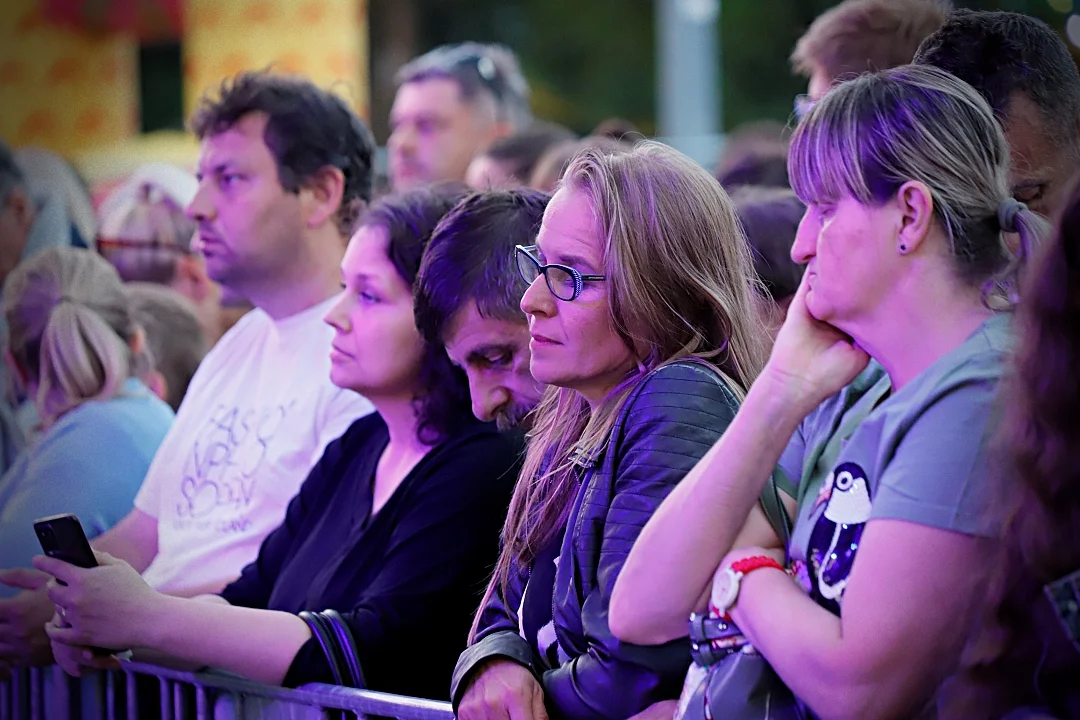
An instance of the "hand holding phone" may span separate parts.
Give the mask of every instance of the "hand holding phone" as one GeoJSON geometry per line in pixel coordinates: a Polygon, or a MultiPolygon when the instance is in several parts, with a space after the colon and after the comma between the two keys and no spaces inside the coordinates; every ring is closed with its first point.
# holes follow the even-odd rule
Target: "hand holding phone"
{"type": "Polygon", "coordinates": [[[49,556],[83,568],[97,567],[97,562],[80,522],[74,514],[62,514],[37,520],[34,524],[35,532],[44,553],[49,556]]]}
{"type": "MultiPolygon", "coordinates": [[[[80,522],[74,514],[61,514],[40,519],[34,522],[35,532],[45,555],[84,568],[98,567],[98,563],[80,522]]],[[[97,655],[114,655],[119,651],[96,647],[90,649],[97,655]]],[[[64,582],[58,579],[57,583],[67,586],[64,582]]]]}

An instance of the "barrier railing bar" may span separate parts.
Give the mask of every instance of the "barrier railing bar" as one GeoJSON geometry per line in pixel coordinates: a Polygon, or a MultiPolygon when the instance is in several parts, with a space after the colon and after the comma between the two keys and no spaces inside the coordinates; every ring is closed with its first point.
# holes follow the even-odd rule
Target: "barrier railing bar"
{"type": "Polygon", "coordinates": [[[205,687],[200,684],[196,685],[196,714],[197,720],[207,720],[207,693],[205,687]]]}
{"type": "Polygon", "coordinates": [[[61,720],[65,716],[70,720],[82,717],[84,710],[90,710],[100,718],[140,720],[139,675],[156,679],[160,689],[160,696],[155,704],[162,719],[190,717],[193,691],[196,715],[201,720],[209,720],[214,714],[215,698],[226,695],[232,696],[237,717],[243,717],[245,700],[257,698],[328,710],[344,711],[361,716],[372,715],[410,720],[455,720],[450,703],[317,683],[293,689],[263,684],[221,671],[187,672],[127,661],[120,672],[107,672],[91,695],[80,696],[91,691],[89,686],[80,686],[78,680],[69,680],[58,667],[22,669],[14,673],[11,681],[0,683],[0,720],[39,720],[48,716],[48,720],[61,720]]]}
{"type": "Polygon", "coordinates": [[[138,720],[138,701],[136,676],[133,674],[125,674],[126,698],[125,696],[126,706],[126,712],[127,720],[138,720]]]}
{"type": "Polygon", "coordinates": [[[143,673],[174,681],[178,681],[249,695],[335,709],[401,718],[401,720],[453,720],[452,706],[447,702],[401,696],[369,690],[359,690],[326,684],[315,683],[292,689],[262,684],[239,676],[212,671],[193,673],[128,661],[124,661],[124,670],[128,673],[143,673]]]}
{"type": "Polygon", "coordinates": [[[117,720],[116,713],[116,704],[115,700],[116,684],[116,677],[114,673],[107,673],[105,680],[105,702],[106,718],[109,720],[117,720]]]}
{"type": "Polygon", "coordinates": [[[29,675],[30,681],[28,690],[31,720],[42,720],[42,710],[40,703],[43,696],[42,687],[42,681],[40,668],[35,667],[30,669],[29,675]]]}

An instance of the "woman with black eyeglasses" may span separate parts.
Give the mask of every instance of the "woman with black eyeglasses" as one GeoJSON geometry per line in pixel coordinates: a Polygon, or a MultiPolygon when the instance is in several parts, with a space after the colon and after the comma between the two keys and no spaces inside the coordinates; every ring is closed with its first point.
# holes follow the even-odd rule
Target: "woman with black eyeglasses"
{"type": "Polygon", "coordinates": [[[504,548],[454,678],[453,699],[459,718],[625,718],[677,696],[691,658],[685,638],[658,646],[632,646],[616,641],[607,625],[608,603],[617,575],[639,532],[660,502],[724,431],[765,358],[765,331],[754,312],[754,270],[730,200],[709,173],[678,152],[657,143],[643,143],[631,150],[582,152],[573,160],[547,210],[535,246],[517,248],[519,271],[530,285],[520,303],[530,322],[532,375],[549,386],[537,410],[524,465],[503,532],[504,548]]]}

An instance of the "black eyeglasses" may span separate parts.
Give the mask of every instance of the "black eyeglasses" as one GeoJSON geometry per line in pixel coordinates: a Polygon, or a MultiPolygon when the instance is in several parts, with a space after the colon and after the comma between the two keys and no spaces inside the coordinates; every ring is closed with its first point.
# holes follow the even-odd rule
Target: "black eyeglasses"
{"type": "Polygon", "coordinates": [[[537,245],[527,246],[518,245],[515,247],[519,274],[527,284],[532,285],[538,276],[543,274],[547,285],[552,294],[558,299],[569,302],[575,300],[581,294],[585,282],[602,281],[607,278],[603,275],[591,275],[583,274],[569,266],[557,264],[542,264],[536,256],[538,249],[537,245]]]}

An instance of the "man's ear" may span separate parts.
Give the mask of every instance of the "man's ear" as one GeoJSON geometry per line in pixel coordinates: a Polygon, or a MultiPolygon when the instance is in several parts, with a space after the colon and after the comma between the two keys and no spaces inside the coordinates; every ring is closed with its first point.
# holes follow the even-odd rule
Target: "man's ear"
{"type": "Polygon", "coordinates": [[[895,199],[899,213],[899,224],[897,242],[897,250],[902,254],[914,253],[922,244],[929,233],[933,223],[934,207],[933,197],[927,184],[917,181],[908,181],[901,186],[897,192],[895,199]]]}
{"type": "Polygon", "coordinates": [[[300,193],[301,207],[305,224],[310,228],[318,227],[334,217],[340,208],[343,196],[345,181],[343,173],[340,169],[330,166],[325,166],[308,179],[301,188],[300,193]]]}

